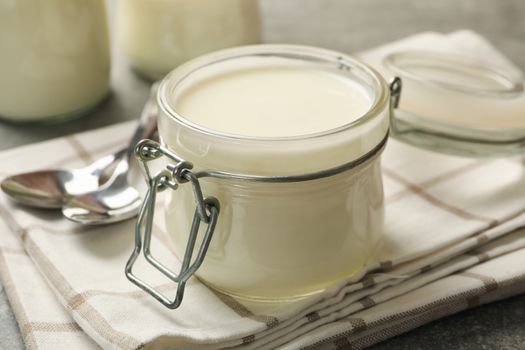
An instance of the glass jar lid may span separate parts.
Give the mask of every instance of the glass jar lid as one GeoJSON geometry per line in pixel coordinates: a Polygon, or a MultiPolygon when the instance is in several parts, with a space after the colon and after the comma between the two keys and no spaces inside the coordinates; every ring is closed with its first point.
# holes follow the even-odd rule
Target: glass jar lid
{"type": "Polygon", "coordinates": [[[467,57],[448,53],[425,51],[403,51],[393,53],[385,57],[384,62],[385,66],[398,76],[408,80],[416,81],[420,84],[470,94],[500,98],[514,98],[523,92],[523,82],[516,77],[510,72],[506,71],[502,68],[477,61],[467,57]]]}
{"type": "Polygon", "coordinates": [[[392,53],[384,58],[383,63],[387,77],[401,77],[403,90],[399,97],[398,109],[393,113],[391,123],[393,136],[417,146],[448,153],[470,156],[504,156],[524,152],[525,138],[525,96],[522,77],[505,68],[464,56],[448,53],[429,51],[402,51],[392,53]]]}

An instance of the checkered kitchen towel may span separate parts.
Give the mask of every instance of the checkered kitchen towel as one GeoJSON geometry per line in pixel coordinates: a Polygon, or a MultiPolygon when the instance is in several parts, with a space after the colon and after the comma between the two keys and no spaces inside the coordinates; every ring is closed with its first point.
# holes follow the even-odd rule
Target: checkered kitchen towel
{"type": "MultiPolygon", "coordinates": [[[[173,349],[217,349],[226,347],[248,349],[310,349],[361,348],[406,331],[437,318],[471,307],[525,291],[525,166],[520,158],[485,161],[448,156],[417,149],[391,140],[383,156],[383,168],[386,196],[386,232],[377,263],[372,263],[358,276],[317,296],[292,303],[281,304],[241,302],[208,289],[194,278],[189,281],[183,306],[170,312],[126,280],[123,270],[133,246],[133,221],[105,227],[81,227],[64,220],[55,212],[31,210],[14,205],[0,196],[0,274],[27,346],[31,349],[91,349],[99,347],[110,349],[166,348],[173,349]]],[[[128,123],[0,153],[0,176],[52,166],[80,166],[123,144],[134,126],[128,123]]],[[[469,31],[447,36],[433,33],[423,34],[409,40],[414,45],[450,46],[456,49],[479,50],[501,58],[483,39],[469,31]]],[[[176,265],[162,220],[159,216],[153,250],[168,264],[176,265]]],[[[141,275],[147,274],[153,284],[168,293],[175,289],[161,275],[149,270],[145,263],[135,269],[141,275]]],[[[373,57],[374,51],[364,57],[373,57]]]]}

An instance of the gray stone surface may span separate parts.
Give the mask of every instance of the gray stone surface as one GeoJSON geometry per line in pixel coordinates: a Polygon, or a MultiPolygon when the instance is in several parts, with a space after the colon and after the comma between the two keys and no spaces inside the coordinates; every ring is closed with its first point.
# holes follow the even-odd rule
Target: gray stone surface
{"type": "Polygon", "coordinates": [[[461,312],[461,313],[430,323],[405,334],[393,338],[369,348],[371,350],[426,350],[430,349],[439,350],[470,350],[493,349],[525,349],[525,326],[522,322],[525,318],[525,296],[519,296],[461,312]]]}
{"type": "MultiPolygon", "coordinates": [[[[425,30],[449,31],[465,28],[476,30],[490,40],[520,67],[525,71],[525,0],[441,0],[437,1],[421,0],[260,0],[263,17],[264,38],[266,42],[315,45],[347,52],[354,52],[425,30]]],[[[476,308],[435,322],[372,347],[373,350],[425,349],[525,349],[525,295],[476,308]]],[[[0,150],[44,140],[74,132],[96,128],[137,117],[147,96],[148,84],[130,72],[116,45],[113,47],[112,95],[97,110],[85,118],[56,126],[22,126],[0,123],[0,150]]],[[[24,349],[18,330],[4,293],[0,291],[0,349],[24,349]]],[[[110,0],[112,12],[114,2],[110,0]]]]}

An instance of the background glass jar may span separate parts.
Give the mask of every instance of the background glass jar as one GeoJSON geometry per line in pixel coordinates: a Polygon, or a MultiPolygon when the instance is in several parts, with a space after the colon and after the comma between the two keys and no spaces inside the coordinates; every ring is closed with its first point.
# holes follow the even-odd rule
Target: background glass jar
{"type": "Polygon", "coordinates": [[[257,0],[120,0],[118,4],[117,19],[117,26],[119,42],[132,66],[141,74],[151,79],[160,79],[175,67],[192,58],[216,50],[236,46],[259,43],[260,39],[260,21],[257,0]]]}
{"type": "MultiPolygon", "coordinates": [[[[162,81],[159,91],[159,131],[163,143],[180,157],[193,163],[195,171],[213,169],[231,173],[263,177],[262,181],[233,178],[201,177],[200,182],[204,196],[214,196],[219,200],[221,207],[218,223],[206,257],[197,274],[205,283],[232,295],[251,298],[273,299],[292,298],[317,292],[359,271],[364,265],[378,242],[383,224],[383,189],[378,156],[388,131],[389,106],[387,85],[377,73],[355,60],[335,52],[305,47],[263,45],[222,51],[196,59],[174,71],[162,81]],[[246,66],[273,67],[289,67],[322,70],[354,82],[364,89],[372,101],[369,110],[354,121],[335,129],[297,137],[264,138],[232,135],[214,131],[193,123],[177,112],[177,97],[208,74],[246,66]],[[330,176],[324,176],[308,181],[274,181],[276,176],[296,176],[321,172],[360,160],[354,167],[330,176]]],[[[180,258],[183,258],[195,208],[194,194],[191,186],[180,185],[178,189],[170,193],[165,209],[167,226],[180,258]]],[[[303,101],[313,107],[316,101],[303,101]]]]}
{"type": "Polygon", "coordinates": [[[0,1],[0,117],[15,122],[25,122],[61,120],[81,115],[94,106],[105,97],[109,89],[110,57],[105,0],[29,0],[27,1],[0,1]]]}

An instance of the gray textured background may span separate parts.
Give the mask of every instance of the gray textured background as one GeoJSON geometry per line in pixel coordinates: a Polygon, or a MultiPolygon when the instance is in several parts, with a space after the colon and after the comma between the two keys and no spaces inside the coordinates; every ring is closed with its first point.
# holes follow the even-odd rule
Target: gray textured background
{"type": "MultiPolygon", "coordinates": [[[[479,32],[491,41],[523,70],[525,70],[525,0],[293,0],[260,0],[263,18],[264,38],[265,42],[315,45],[347,52],[354,52],[422,31],[433,30],[446,32],[466,28],[472,29],[479,32]]],[[[525,349],[525,295],[474,309],[437,321],[373,347],[374,350],[399,349],[525,349]]],[[[129,70],[116,45],[114,45],[112,81],[113,93],[98,111],[82,119],[57,126],[22,126],[0,123],[0,150],[9,148],[136,118],[147,96],[148,84],[134,76],[129,70]]],[[[0,349],[24,349],[19,333],[3,291],[0,294],[0,349]]],[[[114,10],[114,0],[109,0],[112,13],[114,10]]]]}

